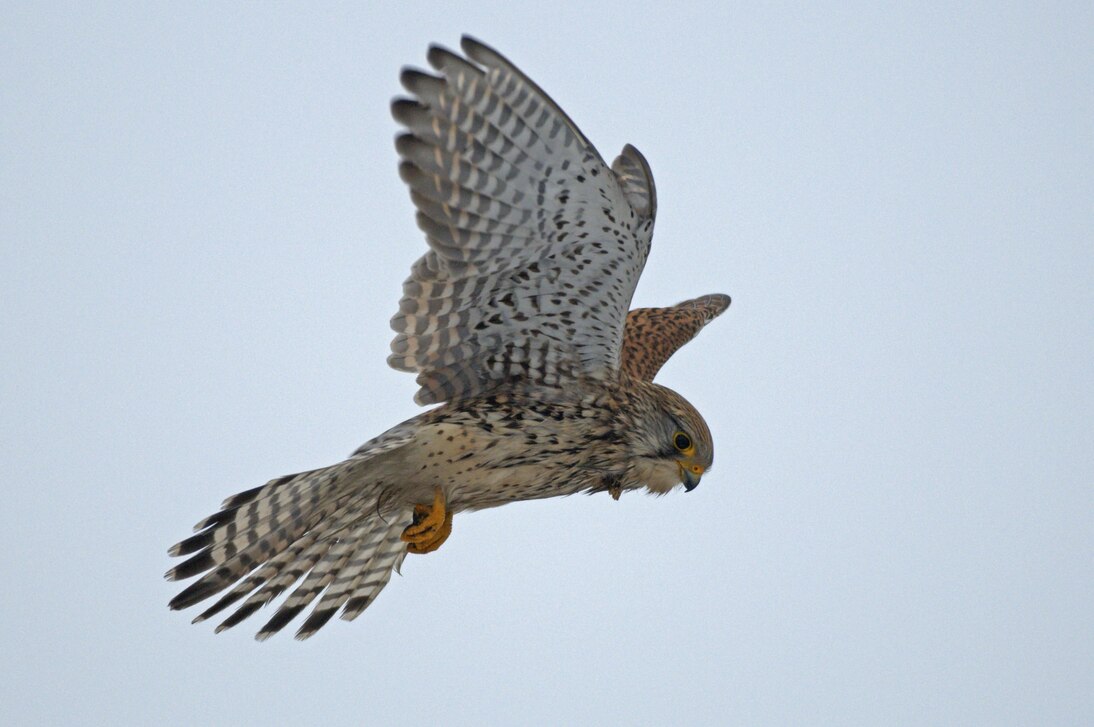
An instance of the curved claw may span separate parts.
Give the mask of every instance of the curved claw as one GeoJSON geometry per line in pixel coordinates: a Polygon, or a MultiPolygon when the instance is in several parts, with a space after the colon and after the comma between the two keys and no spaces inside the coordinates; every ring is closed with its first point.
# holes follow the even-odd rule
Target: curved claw
{"type": "Polygon", "coordinates": [[[414,522],[406,528],[400,536],[403,541],[408,543],[408,552],[418,554],[433,552],[442,545],[451,533],[453,512],[447,508],[444,491],[438,486],[435,490],[433,502],[429,505],[417,504],[414,509],[414,522]]]}

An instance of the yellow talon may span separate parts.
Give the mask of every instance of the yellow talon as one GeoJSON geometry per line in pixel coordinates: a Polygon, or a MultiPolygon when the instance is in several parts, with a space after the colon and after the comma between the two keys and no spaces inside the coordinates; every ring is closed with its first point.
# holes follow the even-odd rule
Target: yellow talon
{"type": "Polygon", "coordinates": [[[447,508],[445,496],[441,488],[436,487],[432,505],[414,505],[414,522],[405,529],[401,535],[401,539],[409,544],[407,549],[409,553],[422,554],[435,551],[442,545],[451,533],[453,513],[447,508]]]}
{"type": "Polygon", "coordinates": [[[451,533],[453,512],[447,509],[444,521],[432,540],[425,542],[411,542],[408,546],[408,552],[416,554],[423,554],[435,551],[444,543],[451,533]]]}

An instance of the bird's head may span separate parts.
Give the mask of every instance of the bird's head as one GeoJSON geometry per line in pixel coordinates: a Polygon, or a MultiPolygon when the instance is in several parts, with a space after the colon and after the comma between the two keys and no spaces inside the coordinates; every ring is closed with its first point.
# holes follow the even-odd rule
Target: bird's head
{"type": "Polygon", "coordinates": [[[635,443],[636,475],[652,493],[663,494],[682,483],[687,492],[698,486],[701,477],[713,464],[713,442],[708,426],[696,409],[679,394],[656,384],[648,384],[652,397],[651,406],[642,408],[634,433],[635,443]]]}

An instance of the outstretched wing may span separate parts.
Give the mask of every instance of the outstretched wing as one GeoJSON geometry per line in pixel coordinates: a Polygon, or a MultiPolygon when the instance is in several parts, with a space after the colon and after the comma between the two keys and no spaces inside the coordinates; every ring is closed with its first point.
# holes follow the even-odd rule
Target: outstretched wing
{"type": "Polygon", "coordinates": [[[628,144],[611,169],[575,125],[539,87],[496,51],[466,36],[460,42],[466,58],[434,45],[427,58],[439,75],[404,69],[400,80],[414,98],[394,100],[392,114],[409,132],[397,137],[401,176],[408,185],[430,248],[414,265],[391,325],[396,333],[388,363],[396,369],[418,373],[418,403],[427,404],[479,394],[518,381],[536,386],[559,387],[581,376],[607,377],[618,369],[625,317],[650,246],[656,202],[652,176],[642,155],[628,144]]]}
{"type": "Polygon", "coordinates": [[[713,294],[682,302],[672,307],[656,308],[641,308],[630,311],[627,316],[621,359],[621,370],[636,378],[651,382],[659,370],[675,351],[696,336],[704,326],[727,309],[731,302],[729,296],[721,294],[713,294]]]}

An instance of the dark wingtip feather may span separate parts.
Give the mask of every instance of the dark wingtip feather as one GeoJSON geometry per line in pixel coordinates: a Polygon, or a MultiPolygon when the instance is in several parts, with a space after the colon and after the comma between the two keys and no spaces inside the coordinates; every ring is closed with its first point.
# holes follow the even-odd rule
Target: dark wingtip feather
{"type": "Polygon", "coordinates": [[[431,67],[437,70],[442,70],[447,62],[452,59],[460,59],[452,51],[445,47],[438,44],[432,44],[428,47],[427,54],[427,60],[431,67]]]}
{"type": "Polygon", "coordinates": [[[269,482],[268,484],[249,489],[231,496],[225,499],[222,504],[222,509],[234,508],[251,501],[257,498],[260,493],[268,486],[276,486],[296,476],[295,474],[269,482]]]}
{"type": "Polygon", "coordinates": [[[217,579],[207,577],[192,584],[174,597],[168,605],[171,610],[181,610],[200,602],[223,589],[227,584],[217,579]]]}
{"type": "Polygon", "coordinates": [[[167,551],[170,556],[177,556],[188,555],[196,552],[211,544],[214,536],[214,530],[209,529],[185,539],[174,545],[167,551]]]}
{"type": "Polygon", "coordinates": [[[173,581],[180,580],[193,576],[208,570],[216,565],[216,563],[209,551],[205,550],[171,569],[165,573],[165,579],[173,581]]]}
{"type": "Polygon", "coordinates": [[[465,54],[474,60],[480,60],[475,56],[490,54],[495,55],[499,55],[496,50],[472,36],[464,33],[461,37],[460,45],[465,54]]]}
{"type": "Polygon", "coordinates": [[[199,623],[219,613],[245,596],[249,591],[238,590],[230,592],[218,600],[217,602],[193,619],[192,623],[199,623]]]}
{"type": "Polygon", "coordinates": [[[261,608],[268,601],[257,601],[246,603],[228,617],[216,627],[215,633],[219,633],[235,626],[247,618],[261,608]]]}
{"type": "Polygon", "coordinates": [[[262,641],[276,633],[295,618],[307,605],[307,603],[302,603],[291,608],[283,605],[265,625],[260,630],[256,635],[256,639],[262,641]]]}
{"type": "Polygon", "coordinates": [[[203,519],[194,525],[193,530],[196,532],[218,525],[222,524],[232,519],[237,511],[239,507],[229,507],[221,510],[203,519]]]}
{"type": "Polygon", "coordinates": [[[342,618],[346,620],[352,620],[367,608],[370,602],[370,596],[359,596],[348,599],[343,611],[342,618]]]}
{"type": "Polygon", "coordinates": [[[403,182],[412,188],[417,190],[428,189],[429,180],[417,166],[411,162],[403,160],[399,163],[398,170],[399,175],[403,182]]]}
{"type": "Polygon", "coordinates": [[[442,92],[445,84],[443,79],[416,68],[406,67],[400,72],[399,81],[408,92],[421,96],[423,92],[436,94],[442,92]]]}
{"type": "Polygon", "coordinates": [[[391,104],[391,112],[394,120],[404,125],[409,127],[419,119],[422,113],[426,111],[426,107],[423,106],[416,100],[404,97],[396,97],[391,104]]]}
{"type": "Polygon", "coordinates": [[[706,322],[709,322],[720,315],[728,309],[732,301],[729,295],[717,293],[704,295],[681,304],[696,308],[702,308],[706,309],[706,322]]]}
{"type": "Polygon", "coordinates": [[[431,152],[432,148],[412,133],[408,133],[404,132],[397,135],[395,141],[396,150],[402,157],[406,158],[431,152]]]}
{"type": "Polygon", "coordinates": [[[701,296],[693,300],[694,303],[700,305],[709,305],[720,312],[731,305],[731,298],[728,294],[715,293],[701,296]]]}
{"type": "Polygon", "coordinates": [[[337,612],[337,608],[326,608],[322,610],[316,609],[307,619],[296,633],[294,638],[298,640],[304,640],[308,638],[330,621],[333,616],[337,612]]]}

